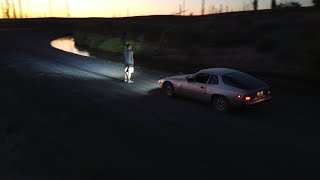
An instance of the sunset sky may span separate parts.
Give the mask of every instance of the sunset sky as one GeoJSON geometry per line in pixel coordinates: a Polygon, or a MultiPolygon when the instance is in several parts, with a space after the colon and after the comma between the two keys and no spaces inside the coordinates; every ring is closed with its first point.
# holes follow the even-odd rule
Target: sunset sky
{"type": "MultiPolygon", "coordinates": [[[[179,4],[182,4],[182,0],[68,0],[20,0],[23,17],[65,17],[68,15],[67,10],[68,8],[70,17],[116,17],[131,16],[148,15],[169,14],[173,14],[179,12],[179,4]]],[[[217,9],[219,9],[221,4],[225,12],[226,7],[227,5],[229,10],[238,11],[243,9],[243,7],[250,8],[251,2],[254,0],[206,0],[206,12],[208,13],[213,6],[217,9]]],[[[185,0],[185,9],[188,10],[186,14],[194,13],[195,15],[200,13],[201,5],[201,0],[185,0]]],[[[279,2],[299,2],[304,6],[308,6],[312,5],[312,0],[276,0],[279,2]]],[[[265,9],[270,7],[271,0],[259,0],[259,9],[265,9]]],[[[19,0],[7,0],[13,3],[17,10],[17,16],[20,17],[19,0]]],[[[0,0],[2,6],[0,9],[0,17],[3,17],[3,8],[5,5],[6,0],[0,0]]]]}

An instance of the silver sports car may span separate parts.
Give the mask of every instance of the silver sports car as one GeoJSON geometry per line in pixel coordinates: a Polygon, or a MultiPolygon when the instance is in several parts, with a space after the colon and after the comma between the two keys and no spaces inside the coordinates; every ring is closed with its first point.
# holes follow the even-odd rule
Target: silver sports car
{"type": "Polygon", "coordinates": [[[159,84],[165,91],[166,95],[170,96],[181,95],[211,103],[214,108],[219,111],[226,112],[232,107],[244,107],[266,101],[272,99],[270,88],[266,83],[240,71],[224,68],[214,68],[202,70],[195,74],[182,75],[169,77],[159,80],[159,84]]]}

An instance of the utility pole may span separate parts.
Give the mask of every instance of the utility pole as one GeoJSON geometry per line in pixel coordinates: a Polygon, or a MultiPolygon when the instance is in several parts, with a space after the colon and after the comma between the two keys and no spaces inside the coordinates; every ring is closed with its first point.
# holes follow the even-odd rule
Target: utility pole
{"type": "Polygon", "coordinates": [[[202,4],[201,13],[203,16],[205,13],[205,0],[202,0],[202,4]]]}

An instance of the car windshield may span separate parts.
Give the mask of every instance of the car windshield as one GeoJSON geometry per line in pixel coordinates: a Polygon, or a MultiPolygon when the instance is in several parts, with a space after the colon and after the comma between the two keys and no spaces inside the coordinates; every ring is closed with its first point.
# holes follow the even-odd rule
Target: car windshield
{"type": "Polygon", "coordinates": [[[246,90],[250,90],[260,88],[266,85],[261,81],[247,74],[239,72],[231,72],[233,73],[229,73],[222,76],[222,79],[224,83],[225,84],[238,88],[246,90]]]}

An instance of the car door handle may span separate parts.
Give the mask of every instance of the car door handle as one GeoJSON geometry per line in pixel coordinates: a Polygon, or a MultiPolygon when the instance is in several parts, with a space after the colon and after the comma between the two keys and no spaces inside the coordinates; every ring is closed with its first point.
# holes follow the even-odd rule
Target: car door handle
{"type": "Polygon", "coordinates": [[[205,89],[205,87],[203,86],[199,87],[202,89],[205,89]]]}

